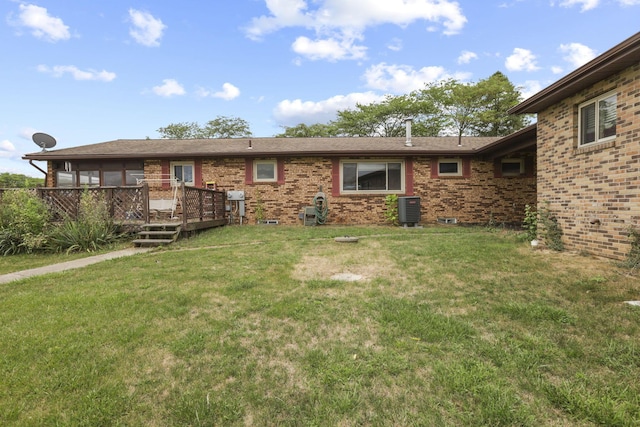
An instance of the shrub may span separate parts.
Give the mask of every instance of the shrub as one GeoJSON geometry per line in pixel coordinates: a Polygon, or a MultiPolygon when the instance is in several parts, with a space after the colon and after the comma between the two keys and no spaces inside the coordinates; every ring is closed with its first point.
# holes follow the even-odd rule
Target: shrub
{"type": "Polygon", "coordinates": [[[107,205],[104,198],[87,190],[81,194],[77,219],[68,218],[51,232],[49,239],[49,248],[54,251],[78,252],[83,251],[94,251],[118,240],[117,226],[110,217],[107,205]]]}
{"type": "Polygon", "coordinates": [[[0,252],[4,255],[15,254],[24,252],[29,253],[44,248],[46,241],[46,234],[50,218],[50,214],[47,205],[40,199],[35,191],[24,189],[5,191],[0,204],[0,252]]]}
{"type": "Polygon", "coordinates": [[[627,255],[623,266],[633,269],[640,267],[640,231],[632,227],[628,228],[628,235],[631,247],[627,255]]]}
{"type": "Polygon", "coordinates": [[[523,227],[525,231],[526,240],[530,242],[537,239],[537,230],[538,216],[537,212],[535,208],[527,204],[525,207],[525,215],[523,221],[523,227]]]}
{"type": "Polygon", "coordinates": [[[398,225],[398,196],[394,194],[390,194],[385,197],[385,203],[386,209],[384,213],[385,220],[393,225],[398,225]]]}
{"type": "Polygon", "coordinates": [[[539,209],[539,221],[543,224],[542,234],[545,244],[548,248],[557,251],[564,251],[564,246],[562,239],[563,231],[558,223],[557,218],[552,214],[547,205],[547,207],[539,209]]]}

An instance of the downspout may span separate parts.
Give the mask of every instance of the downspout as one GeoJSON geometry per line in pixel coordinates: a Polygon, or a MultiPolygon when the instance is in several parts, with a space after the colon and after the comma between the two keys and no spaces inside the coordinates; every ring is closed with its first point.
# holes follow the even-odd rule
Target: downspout
{"type": "Polygon", "coordinates": [[[44,174],[45,178],[44,185],[46,188],[48,179],[48,174],[47,172],[43,170],[38,166],[33,163],[33,160],[29,160],[29,164],[37,169],[44,174]]]}

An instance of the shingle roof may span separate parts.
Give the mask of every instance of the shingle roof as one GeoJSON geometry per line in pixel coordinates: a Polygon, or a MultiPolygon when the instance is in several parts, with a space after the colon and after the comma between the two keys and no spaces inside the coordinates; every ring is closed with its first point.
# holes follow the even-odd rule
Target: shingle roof
{"type": "Polygon", "coordinates": [[[161,139],[122,139],[94,144],[27,154],[22,158],[29,160],[62,160],[138,158],[151,159],[189,157],[244,157],[297,155],[306,156],[324,156],[337,155],[341,156],[392,155],[470,155],[479,153],[486,147],[493,147],[498,140],[508,142],[508,137],[462,137],[460,147],[456,136],[450,137],[412,137],[412,147],[405,146],[405,137],[384,138],[380,137],[342,138],[245,138],[223,139],[189,139],[183,140],[161,139]]]}
{"type": "Polygon", "coordinates": [[[640,62],[640,31],[629,38],[605,52],[586,64],[509,110],[510,114],[536,113],[616,73],[640,62]]]}

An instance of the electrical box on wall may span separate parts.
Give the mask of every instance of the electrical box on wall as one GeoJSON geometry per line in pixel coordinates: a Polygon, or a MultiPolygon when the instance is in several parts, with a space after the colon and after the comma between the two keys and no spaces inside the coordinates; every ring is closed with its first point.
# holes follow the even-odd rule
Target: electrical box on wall
{"type": "Polygon", "coordinates": [[[244,191],[235,191],[231,190],[233,191],[227,191],[227,200],[232,201],[244,201],[245,199],[245,195],[244,191]]]}

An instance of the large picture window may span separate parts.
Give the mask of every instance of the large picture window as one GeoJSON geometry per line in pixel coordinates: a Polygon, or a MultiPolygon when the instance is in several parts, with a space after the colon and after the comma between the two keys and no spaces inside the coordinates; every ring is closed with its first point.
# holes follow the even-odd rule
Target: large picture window
{"type": "Polygon", "coordinates": [[[396,161],[363,161],[357,162],[343,161],[341,168],[341,183],[343,192],[402,192],[404,183],[403,180],[403,163],[396,161]]]}
{"type": "Polygon", "coordinates": [[[615,138],[617,115],[616,109],[617,105],[617,95],[614,93],[609,93],[584,103],[579,106],[579,145],[582,145],[606,141],[615,138]]]}

